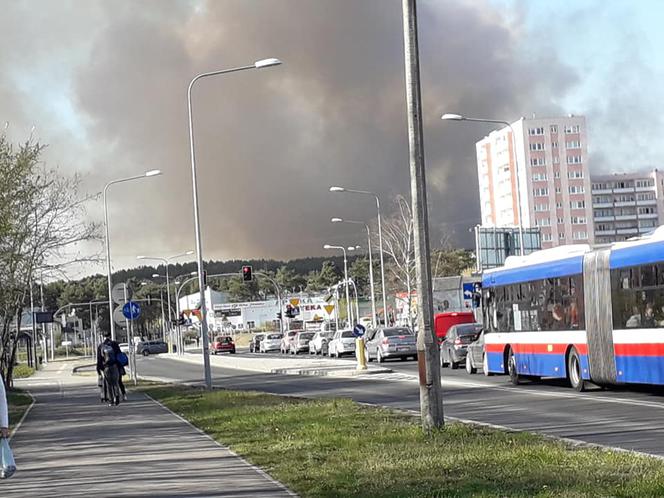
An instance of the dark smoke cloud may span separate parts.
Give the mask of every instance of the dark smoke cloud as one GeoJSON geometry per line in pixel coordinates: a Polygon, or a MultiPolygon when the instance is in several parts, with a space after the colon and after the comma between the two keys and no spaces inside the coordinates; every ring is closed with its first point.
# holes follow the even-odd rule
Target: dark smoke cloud
{"type": "MultiPolygon", "coordinates": [[[[380,194],[387,211],[395,194],[409,192],[402,38],[401,3],[397,0],[251,0],[204,2],[106,1],[79,15],[72,5],[55,13],[51,3],[41,5],[57,16],[74,16],[79,24],[93,21],[86,58],[73,70],[71,89],[77,112],[85,124],[85,158],[90,190],[99,190],[107,180],[158,167],[166,174],[161,178],[114,187],[110,197],[114,254],[119,266],[133,265],[138,253],[173,254],[193,247],[192,209],[189,165],[186,90],[190,78],[199,72],[245,64],[268,56],[284,60],[284,66],[200,80],[194,91],[194,115],[205,258],[295,257],[321,254],[324,242],[363,243],[363,232],[351,226],[330,225],[330,216],[370,220],[375,214],[372,200],[327,192],[328,186],[338,184],[373,190],[380,194]]],[[[473,144],[491,128],[440,122],[441,112],[516,118],[527,111],[556,112],[551,95],[561,96],[575,80],[575,75],[549,52],[535,56],[547,71],[545,79],[532,70],[533,56],[519,51],[519,24],[509,24],[489,2],[419,2],[422,79],[431,223],[436,241],[442,231],[453,232],[458,244],[471,245],[467,229],[480,219],[473,144]]],[[[0,103],[7,98],[0,83],[0,103]]]]}

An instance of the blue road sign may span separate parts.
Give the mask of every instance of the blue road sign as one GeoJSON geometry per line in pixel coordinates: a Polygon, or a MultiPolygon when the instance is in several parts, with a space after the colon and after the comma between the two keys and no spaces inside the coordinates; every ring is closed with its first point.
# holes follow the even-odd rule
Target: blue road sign
{"type": "Polygon", "coordinates": [[[463,299],[468,300],[472,299],[474,290],[474,284],[472,283],[463,283],[463,299]]]}
{"type": "Polygon", "coordinates": [[[128,301],[123,307],[122,311],[125,318],[129,320],[134,320],[139,317],[141,313],[141,309],[139,304],[132,301],[128,301]]]}
{"type": "Polygon", "coordinates": [[[366,328],[362,325],[358,323],[353,329],[353,335],[358,338],[363,336],[366,332],[366,328]]]}

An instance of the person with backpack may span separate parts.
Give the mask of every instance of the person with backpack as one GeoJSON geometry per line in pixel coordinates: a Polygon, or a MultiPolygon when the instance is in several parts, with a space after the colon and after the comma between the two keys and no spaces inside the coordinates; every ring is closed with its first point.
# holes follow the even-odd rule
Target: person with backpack
{"type": "Polygon", "coordinates": [[[112,340],[110,330],[104,334],[105,340],[97,347],[97,373],[103,376],[103,387],[110,406],[119,405],[121,392],[119,384],[120,360],[121,351],[117,342],[112,340]]]}

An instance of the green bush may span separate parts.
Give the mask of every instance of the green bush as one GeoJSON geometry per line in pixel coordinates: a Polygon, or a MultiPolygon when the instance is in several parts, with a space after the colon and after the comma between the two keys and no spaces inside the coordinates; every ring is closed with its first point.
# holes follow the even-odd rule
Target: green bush
{"type": "Polygon", "coordinates": [[[13,369],[13,378],[26,378],[31,376],[35,373],[35,369],[23,363],[18,363],[20,364],[15,365],[13,369]]]}

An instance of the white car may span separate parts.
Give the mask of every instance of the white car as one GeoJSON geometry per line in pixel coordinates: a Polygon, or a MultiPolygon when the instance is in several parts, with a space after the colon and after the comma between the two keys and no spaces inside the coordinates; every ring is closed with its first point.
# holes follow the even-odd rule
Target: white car
{"type": "Polygon", "coordinates": [[[354,354],[356,346],[356,339],[351,329],[336,331],[328,346],[328,354],[331,358],[333,356],[337,358],[345,354],[354,354]]]}
{"type": "Polygon", "coordinates": [[[283,336],[281,333],[271,333],[266,335],[260,343],[259,350],[262,353],[266,353],[270,351],[277,351],[280,349],[281,343],[283,336]]]}
{"type": "Polygon", "coordinates": [[[334,331],[318,331],[309,343],[309,353],[314,355],[323,354],[327,353],[327,345],[334,335],[334,331]]]}

